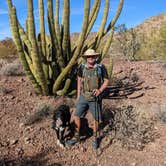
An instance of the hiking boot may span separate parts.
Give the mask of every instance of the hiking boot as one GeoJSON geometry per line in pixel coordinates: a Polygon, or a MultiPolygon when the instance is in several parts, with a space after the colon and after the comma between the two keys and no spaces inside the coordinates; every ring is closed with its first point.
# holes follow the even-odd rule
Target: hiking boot
{"type": "Polygon", "coordinates": [[[99,148],[99,139],[98,138],[94,138],[94,140],[92,142],[92,147],[95,149],[99,148]]]}
{"type": "Polygon", "coordinates": [[[66,144],[69,145],[73,145],[80,142],[80,136],[78,132],[76,132],[73,138],[69,140],[66,141],[66,144]]]}

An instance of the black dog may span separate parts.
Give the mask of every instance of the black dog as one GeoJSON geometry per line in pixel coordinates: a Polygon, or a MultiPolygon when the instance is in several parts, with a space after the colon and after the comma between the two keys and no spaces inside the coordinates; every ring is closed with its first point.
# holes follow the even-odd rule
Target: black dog
{"type": "Polygon", "coordinates": [[[53,125],[52,127],[56,132],[57,137],[58,141],[57,139],[57,144],[62,148],[64,148],[65,144],[65,132],[68,128],[70,132],[71,130],[70,122],[71,116],[70,110],[69,106],[65,105],[62,105],[57,108],[58,109],[54,112],[53,119],[53,125]]]}

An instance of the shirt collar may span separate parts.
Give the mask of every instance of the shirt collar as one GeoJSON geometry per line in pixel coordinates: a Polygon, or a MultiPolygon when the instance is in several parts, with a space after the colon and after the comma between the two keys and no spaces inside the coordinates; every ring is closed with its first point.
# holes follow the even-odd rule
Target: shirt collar
{"type": "MultiPolygon", "coordinates": [[[[97,66],[97,63],[95,63],[93,67],[94,68],[98,67],[97,66]]],[[[87,63],[85,63],[85,67],[88,68],[89,68],[87,63]]]]}

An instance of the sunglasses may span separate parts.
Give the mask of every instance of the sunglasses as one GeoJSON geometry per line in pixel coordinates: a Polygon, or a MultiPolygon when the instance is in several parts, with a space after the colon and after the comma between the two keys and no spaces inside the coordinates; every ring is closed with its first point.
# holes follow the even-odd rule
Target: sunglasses
{"type": "Polygon", "coordinates": [[[91,58],[95,59],[97,57],[95,56],[86,56],[87,58],[91,58]]]}

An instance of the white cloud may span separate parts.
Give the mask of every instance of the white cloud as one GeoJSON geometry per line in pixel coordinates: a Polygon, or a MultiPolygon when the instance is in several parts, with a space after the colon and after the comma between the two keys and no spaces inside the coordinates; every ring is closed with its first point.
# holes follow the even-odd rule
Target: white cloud
{"type": "Polygon", "coordinates": [[[8,11],[3,9],[0,9],[0,15],[3,15],[8,14],[8,11]]]}

